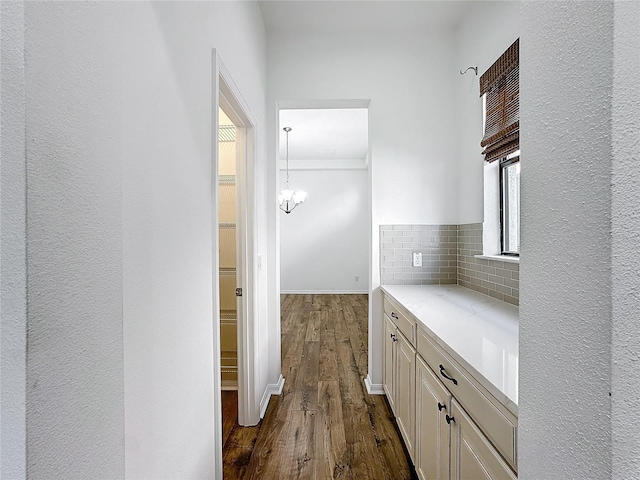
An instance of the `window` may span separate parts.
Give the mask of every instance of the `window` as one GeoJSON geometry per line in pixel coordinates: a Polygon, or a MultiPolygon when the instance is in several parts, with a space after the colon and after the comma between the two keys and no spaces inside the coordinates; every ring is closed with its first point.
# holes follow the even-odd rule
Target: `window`
{"type": "Polygon", "coordinates": [[[519,151],[515,154],[504,158],[500,163],[500,219],[501,241],[501,255],[507,255],[518,256],[520,251],[520,162],[519,151]]]}
{"type": "MultiPolygon", "coordinates": [[[[483,227],[483,254],[488,255],[497,255],[519,257],[520,251],[520,167],[519,118],[519,40],[516,40],[480,78],[480,95],[483,99],[484,121],[484,133],[481,143],[485,164],[484,173],[485,195],[485,221],[483,227]]],[[[512,257],[509,261],[518,261],[512,257]]]]}

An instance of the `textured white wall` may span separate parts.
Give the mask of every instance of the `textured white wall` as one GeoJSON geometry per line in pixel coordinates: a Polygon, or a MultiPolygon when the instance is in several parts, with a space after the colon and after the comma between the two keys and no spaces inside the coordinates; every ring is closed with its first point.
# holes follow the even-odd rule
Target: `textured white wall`
{"type": "MultiPolygon", "coordinates": [[[[311,32],[268,34],[268,105],[270,118],[276,118],[275,103],[282,100],[335,99],[370,99],[369,120],[372,212],[371,257],[372,323],[369,340],[369,368],[373,383],[382,384],[381,300],[379,293],[379,224],[440,224],[457,223],[458,178],[455,154],[450,147],[454,142],[452,106],[454,101],[453,86],[458,74],[453,60],[454,48],[450,32],[433,31],[416,33],[397,31],[389,35],[375,32],[322,35],[311,32]]],[[[276,129],[269,131],[269,152],[275,152],[276,129]]],[[[274,155],[269,155],[270,174],[275,176],[277,169],[274,155]]],[[[275,178],[271,184],[275,193],[275,178]]]]}
{"type": "Polygon", "coordinates": [[[119,98],[125,85],[109,73],[120,67],[120,52],[127,45],[117,37],[125,15],[111,16],[111,24],[91,20],[105,13],[100,5],[76,4],[61,5],[26,3],[26,106],[28,207],[27,224],[28,263],[27,427],[28,476],[33,479],[68,478],[94,478],[101,475],[117,478],[124,477],[124,429],[122,299],[122,198],[121,163],[124,150],[116,138],[122,136],[119,98]]]}
{"type": "Polygon", "coordinates": [[[482,99],[479,95],[479,78],[520,35],[519,2],[489,1],[477,1],[469,5],[463,18],[456,30],[454,39],[455,43],[456,72],[463,71],[469,66],[478,66],[477,77],[472,70],[463,75],[457,74],[454,81],[456,113],[456,129],[459,184],[458,191],[458,218],[456,223],[479,223],[485,220],[483,213],[483,158],[480,143],[483,136],[483,118],[482,99]]]}
{"type": "Polygon", "coordinates": [[[613,2],[537,2],[523,3],[520,65],[521,81],[520,89],[522,168],[522,242],[520,317],[519,476],[523,479],[551,479],[566,478],[599,479],[611,478],[611,273],[611,96],[613,69],[613,2]]]}
{"type": "MultiPolygon", "coordinates": [[[[222,471],[213,461],[220,424],[213,407],[213,361],[212,258],[213,244],[211,186],[212,48],[216,48],[258,121],[258,205],[262,205],[264,150],[265,33],[258,5],[251,2],[160,2],[32,3],[26,4],[27,119],[29,206],[29,309],[28,406],[29,476],[35,478],[213,478],[222,471]]],[[[259,317],[257,356],[268,354],[266,318],[259,317]]],[[[268,381],[264,370],[256,373],[257,395],[261,396],[268,381]]],[[[265,224],[261,219],[259,251],[266,248],[265,224]]],[[[266,275],[260,276],[259,291],[266,291],[266,275]]],[[[259,312],[266,311],[264,294],[259,312]]]]}
{"type": "MultiPolygon", "coordinates": [[[[368,292],[369,246],[369,211],[368,207],[369,189],[368,170],[300,170],[290,171],[292,187],[307,191],[309,195],[307,200],[289,215],[282,214],[280,219],[281,237],[281,292],[288,292],[328,292],[368,292]]],[[[281,181],[284,185],[284,173],[281,171],[281,181]]]]}
{"type": "Polygon", "coordinates": [[[26,279],[26,188],[25,124],[24,4],[20,2],[1,2],[0,7],[0,90],[1,119],[0,132],[0,335],[0,478],[17,479],[26,478],[26,326],[27,322],[26,279]]]}
{"type": "Polygon", "coordinates": [[[614,58],[612,135],[613,145],[612,192],[612,319],[613,323],[612,342],[612,478],[640,478],[640,369],[638,365],[638,354],[640,347],[640,225],[640,172],[638,168],[640,161],[640,81],[640,3],[619,1],[614,4],[614,58]]]}

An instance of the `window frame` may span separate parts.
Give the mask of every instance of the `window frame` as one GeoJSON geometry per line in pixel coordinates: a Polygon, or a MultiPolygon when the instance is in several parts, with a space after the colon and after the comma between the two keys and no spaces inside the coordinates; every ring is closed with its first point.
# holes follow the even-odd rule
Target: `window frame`
{"type": "Polygon", "coordinates": [[[504,256],[517,257],[519,258],[521,252],[505,251],[505,218],[504,214],[505,204],[504,177],[504,171],[506,167],[520,162],[520,152],[519,150],[499,160],[499,186],[500,206],[499,213],[500,235],[500,254],[504,256]]]}

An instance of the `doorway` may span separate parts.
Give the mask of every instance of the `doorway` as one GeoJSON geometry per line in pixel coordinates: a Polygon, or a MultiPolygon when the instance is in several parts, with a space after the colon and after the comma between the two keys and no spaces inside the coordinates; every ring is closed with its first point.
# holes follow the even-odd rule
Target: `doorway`
{"type": "Polygon", "coordinates": [[[279,236],[280,294],[367,294],[369,290],[370,267],[371,209],[368,125],[368,106],[357,100],[354,106],[346,105],[344,100],[336,107],[330,102],[322,106],[307,107],[303,104],[279,109],[279,182],[282,187],[288,177],[291,190],[306,191],[308,198],[289,214],[279,213],[279,236]],[[285,128],[291,129],[287,134],[285,128]]]}
{"type": "MultiPolygon", "coordinates": [[[[223,391],[238,391],[238,343],[237,339],[238,325],[238,307],[239,299],[236,295],[236,288],[241,288],[242,279],[238,270],[237,243],[241,240],[236,233],[237,221],[236,168],[236,127],[221,107],[219,111],[218,138],[218,214],[219,260],[220,336],[220,343],[221,387],[223,391]]],[[[223,425],[228,422],[224,415],[228,410],[223,410],[223,425]]],[[[223,406],[226,400],[223,394],[223,406]]]]}
{"type": "MultiPolygon", "coordinates": [[[[217,53],[213,49],[212,58],[213,99],[212,122],[212,210],[213,250],[212,254],[213,285],[212,298],[213,314],[214,416],[214,433],[218,442],[222,437],[222,389],[236,388],[237,393],[237,422],[243,426],[256,425],[260,419],[260,405],[255,393],[254,326],[257,298],[257,257],[255,205],[255,178],[254,174],[256,135],[256,120],[217,53]]],[[[222,442],[215,450],[215,464],[220,467],[218,478],[222,476],[222,442]]]]}
{"type": "MultiPolygon", "coordinates": [[[[309,101],[278,101],[278,178],[281,189],[288,177],[290,190],[307,192],[306,200],[288,214],[280,211],[277,222],[279,280],[278,292],[282,301],[304,295],[303,304],[314,299],[322,302],[341,297],[365,298],[368,305],[371,285],[371,185],[368,100],[309,101]],[[290,128],[288,135],[284,130],[285,126],[290,128]]],[[[287,304],[279,304],[280,309],[278,317],[287,312],[287,304]]],[[[281,348],[283,358],[288,356],[286,339],[281,348]]],[[[283,317],[280,334],[286,336],[286,323],[283,317]]],[[[365,356],[368,349],[365,332],[365,356]]]]}

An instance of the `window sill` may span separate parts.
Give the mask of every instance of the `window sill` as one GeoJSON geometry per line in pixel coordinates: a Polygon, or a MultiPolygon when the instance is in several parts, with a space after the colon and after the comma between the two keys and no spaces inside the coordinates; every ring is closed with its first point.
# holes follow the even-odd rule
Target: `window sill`
{"type": "Polygon", "coordinates": [[[519,264],[520,262],[520,257],[503,255],[474,255],[474,258],[478,258],[483,259],[500,261],[508,263],[515,263],[519,264]]]}

